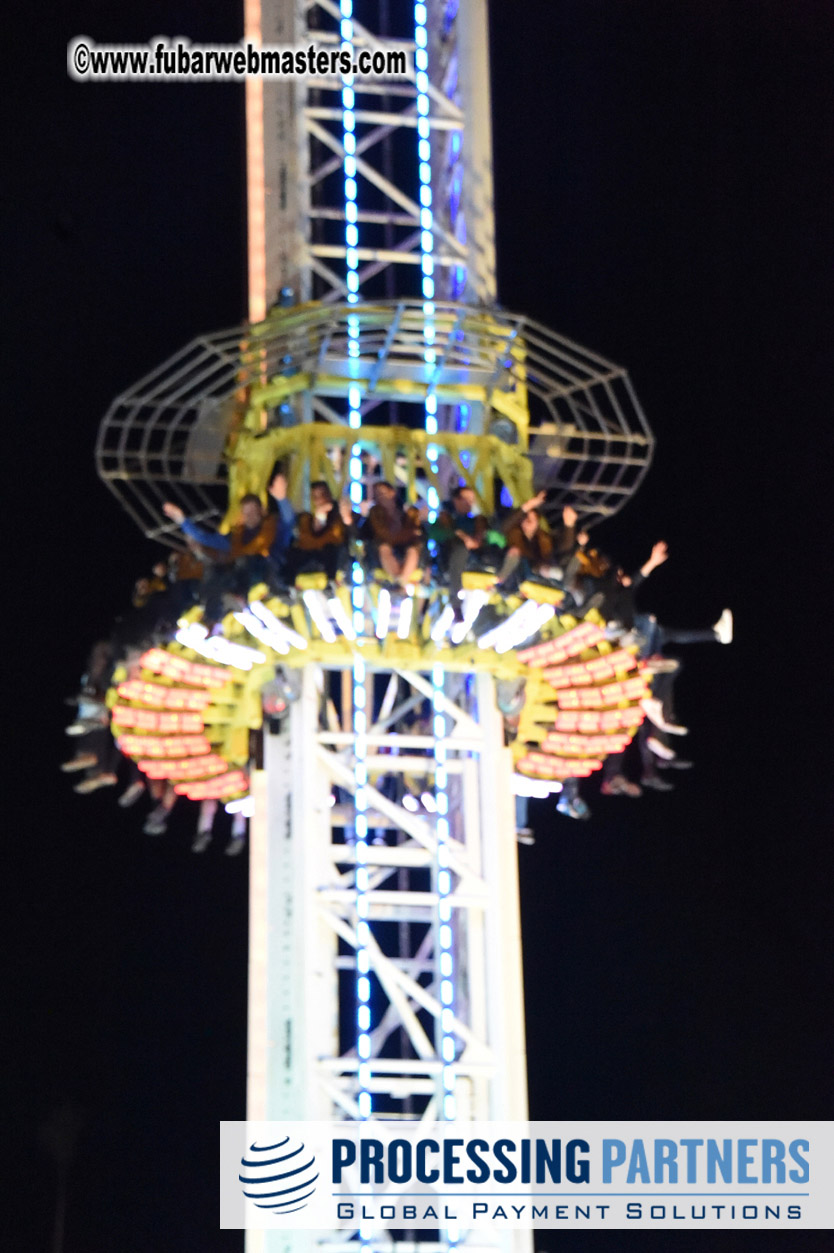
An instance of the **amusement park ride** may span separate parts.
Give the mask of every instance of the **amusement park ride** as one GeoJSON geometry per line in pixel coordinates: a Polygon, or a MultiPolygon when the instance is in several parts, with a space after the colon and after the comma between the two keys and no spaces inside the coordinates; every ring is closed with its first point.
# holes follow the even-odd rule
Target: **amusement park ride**
{"type": "MultiPolygon", "coordinates": [[[[600,615],[563,612],[558,590],[529,581],[510,597],[491,590],[495,575],[467,571],[459,605],[426,570],[396,590],[354,551],[343,575],[302,574],[289,591],[260,584],[210,632],[198,604],[110,692],[112,726],[121,747],[150,778],[169,780],[185,796],[253,807],[250,829],[248,1119],[524,1120],[527,1116],[515,795],[547,795],[567,778],[587,776],[636,734],[649,686],[634,652],[608,642],[600,615]],[[250,762],[252,733],[263,729],[262,768],[250,762]]],[[[486,516],[546,488],[552,517],[569,501],[586,527],[617,512],[637,488],[651,461],[652,437],[624,370],[496,302],[486,0],[245,0],[245,35],[264,44],[404,50],[410,69],[401,79],[319,78],[246,81],[249,319],[243,326],[201,336],[116,399],[102,423],[96,452],[100,476],[148,537],[178,549],[184,538],[161,508],[169,500],[198,523],[229,530],[244,494],[266,496],[275,463],[284,464],[294,510],[308,509],[311,482],[324,480],[360,514],[378,474],[432,519],[456,484],[471,486],[486,516]]],[[[396,1238],[391,1234],[249,1232],[249,1249],[473,1247],[463,1231],[396,1238]]],[[[480,1234],[477,1247],[527,1248],[527,1233],[480,1234]]]]}

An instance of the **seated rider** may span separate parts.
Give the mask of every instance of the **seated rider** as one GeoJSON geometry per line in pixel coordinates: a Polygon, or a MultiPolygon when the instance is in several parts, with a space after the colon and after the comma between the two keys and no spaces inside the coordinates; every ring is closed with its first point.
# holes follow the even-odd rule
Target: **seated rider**
{"type": "Polygon", "coordinates": [[[297,534],[288,557],[288,571],[292,579],[303,573],[323,571],[329,579],[335,578],[336,573],[345,558],[348,528],[351,524],[352,515],[349,501],[344,498],[338,505],[334,500],[329,487],[325,481],[319,480],[310,484],[311,510],[298,515],[297,534]]]}
{"type": "Polygon", "coordinates": [[[413,505],[402,509],[398,503],[395,488],[385,480],[373,484],[373,503],[362,531],[368,547],[368,564],[372,569],[378,562],[390,580],[404,586],[413,581],[422,555],[424,540],[419,511],[413,505]]]}
{"type": "Polygon", "coordinates": [[[186,518],[182,509],[170,502],[163,505],[163,512],[180,527],[189,539],[197,544],[214,566],[206,585],[207,613],[208,617],[219,617],[224,592],[242,595],[256,582],[267,579],[282,570],[291,536],[294,517],[292,507],[286,496],[286,480],[282,474],[276,474],[268,490],[278,506],[277,512],[267,515],[258,496],[250,493],[241,498],[239,520],[227,534],[211,531],[186,518]]]}
{"type": "Polygon", "coordinates": [[[516,590],[524,580],[533,576],[549,578],[552,567],[554,545],[552,536],[545,528],[538,508],[544,501],[546,493],[542,491],[525,503],[508,518],[504,525],[507,542],[507,548],[498,577],[498,584],[505,590],[516,590]]]}
{"type": "Polygon", "coordinates": [[[476,495],[474,490],[466,485],[460,485],[453,490],[450,501],[441,511],[436,522],[428,525],[427,534],[438,542],[440,549],[440,566],[447,576],[450,600],[457,617],[461,612],[459,597],[461,593],[463,572],[472,561],[487,559],[487,519],[481,514],[475,513],[476,495]]]}

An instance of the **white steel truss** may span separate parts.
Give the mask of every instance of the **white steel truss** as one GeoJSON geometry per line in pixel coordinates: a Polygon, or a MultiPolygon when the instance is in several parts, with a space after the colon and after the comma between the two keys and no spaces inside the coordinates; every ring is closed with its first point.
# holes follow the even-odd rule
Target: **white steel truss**
{"type": "MultiPolygon", "coordinates": [[[[403,669],[366,673],[367,729],[360,746],[346,706],[337,714],[335,701],[348,691],[340,673],[311,665],[303,671],[301,694],[281,732],[268,738],[251,838],[249,1120],[359,1119],[361,1092],[370,1093],[371,1118],[433,1120],[444,1117],[444,1104],[451,1095],[457,1120],[524,1120],[527,1116],[522,977],[512,765],[490,675],[445,675],[440,690],[430,674],[403,669]],[[357,1048],[363,1020],[357,1017],[357,952],[367,953],[369,1050],[362,1057],[357,1048]],[[357,840],[357,762],[367,766],[366,812],[370,840],[357,840]],[[424,717],[427,702],[440,711],[448,728],[439,762],[438,738],[424,717]],[[446,807],[435,784],[441,769],[446,771],[446,807]],[[448,813],[448,838],[441,838],[438,808],[448,813]],[[455,988],[450,999],[443,988],[452,968],[455,988]]],[[[249,1249],[306,1248],[306,1234],[249,1233],[249,1249]]],[[[477,1248],[525,1249],[525,1232],[487,1238],[478,1232],[477,1248]]],[[[406,1248],[386,1235],[362,1241],[369,1248],[406,1248]]],[[[450,1248],[448,1241],[434,1239],[418,1248],[450,1248]]]]}
{"type": "MultiPolygon", "coordinates": [[[[349,153],[345,147],[343,91],[347,80],[337,74],[279,80],[246,80],[250,320],[259,322],[283,290],[290,289],[295,300],[343,301],[349,295],[344,275],[349,250],[345,229],[349,222],[358,226],[358,286],[366,299],[417,294],[423,256],[420,193],[415,171],[419,128],[430,134],[434,218],[432,250],[438,297],[488,305],[495,300],[495,264],[486,0],[428,0],[426,88],[418,91],[413,6],[401,0],[372,0],[352,7],[352,47],[407,55],[408,76],[353,80],[355,128],[349,153]],[[343,170],[348,155],[356,160],[357,216],[347,219],[343,170]]],[[[245,36],[266,45],[313,43],[325,51],[341,47],[343,10],[337,0],[245,0],[245,36]]]]}

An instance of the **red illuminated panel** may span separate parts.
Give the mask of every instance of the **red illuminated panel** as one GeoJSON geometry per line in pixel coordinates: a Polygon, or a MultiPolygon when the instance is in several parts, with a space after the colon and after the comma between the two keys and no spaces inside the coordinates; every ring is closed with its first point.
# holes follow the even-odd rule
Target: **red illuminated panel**
{"type": "Polygon", "coordinates": [[[521,774],[544,779],[563,779],[573,777],[586,777],[602,767],[602,761],[594,759],[571,760],[537,752],[529,752],[517,762],[517,769],[521,774]]]}
{"type": "Polygon", "coordinates": [[[129,756],[136,758],[148,756],[152,758],[197,757],[211,752],[209,741],[203,736],[144,736],[132,734],[126,734],[118,738],[117,743],[120,751],[129,756]]]}
{"type": "Polygon", "coordinates": [[[641,708],[637,706],[632,706],[626,709],[605,711],[600,714],[600,726],[602,730],[609,731],[619,728],[628,728],[633,734],[645,718],[641,708]]]}
{"type": "Polygon", "coordinates": [[[599,676],[604,676],[610,669],[614,674],[618,671],[625,671],[635,668],[638,664],[637,660],[633,653],[627,649],[619,649],[608,654],[593,659],[585,663],[589,673],[599,676]]]}
{"type": "Polygon", "coordinates": [[[617,754],[623,751],[631,741],[631,736],[626,733],[606,735],[573,735],[562,732],[552,732],[546,736],[541,745],[542,750],[549,753],[586,756],[604,756],[617,754]]]}
{"type": "Polygon", "coordinates": [[[193,662],[160,648],[154,648],[147,651],[140,659],[141,667],[154,673],[196,686],[215,688],[222,687],[234,677],[229,670],[219,666],[193,662]]]}
{"type": "Polygon", "coordinates": [[[543,676],[553,688],[560,689],[581,685],[591,685],[595,680],[595,676],[586,669],[587,663],[579,663],[571,665],[559,666],[548,668],[543,671],[543,676]]]}
{"type": "Polygon", "coordinates": [[[533,665],[555,664],[598,644],[605,638],[603,631],[592,623],[582,623],[556,639],[517,652],[517,660],[533,665]]]}
{"type": "Polygon", "coordinates": [[[631,706],[625,709],[599,712],[591,711],[561,711],[555,721],[555,731],[578,732],[588,734],[611,731],[623,728],[631,731],[641,724],[644,718],[643,711],[637,706],[631,706]]]}
{"type": "Polygon", "coordinates": [[[174,710],[201,711],[211,703],[212,697],[210,691],[195,691],[161,685],[136,679],[132,679],[119,684],[116,691],[119,697],[125,700],[141,702],[148,705],[174,710]]]}
{"type": "Polygon", "coordinates": [[[204,722],[200,713],[188,712],[163,712],[115,705],[111,713],[112,722],[120,727],[132,727],[138,730],[165,734],[182,733],[200,734],[204,729],[204,722]]]}
{"type": "Polygon", "coordinates": [[[184,795],[193,800],[225,799],[247,792],[249,784],[247,774],[240,770],[228,772],[217,777],[203,782],[185,782],[176,784],[174,789],[177,794],[184,795]]]}
{"type": "Polygon", "coordinates": [[[210,754],[194,758],[190,757],[170,760],[140,759],[137,763],[139,769],[151,779],[170,779],[178,781],[197,779],[205,779],[225,772],[229,767],[225,759],[217,755],[210,754]]]}
{"type": "Polygon", "coordinates": [[[627,650],[621,649],[607,655],[585,662],[545,669],[542,676],[555,688],[563,688],[567,686],[586,685],[616,677],[616,673],[634,669],[638,664],[637,659],[627,650]]]}
{"type": "Polygon", "coordinates": [[[598,687],[571,690],[559,693],[558,704],[561,709],[588,708],[600,708],[630,700],[640,700],[649,695],[649,690],[641,676],[637,676],[631,679],[598,687]]]}

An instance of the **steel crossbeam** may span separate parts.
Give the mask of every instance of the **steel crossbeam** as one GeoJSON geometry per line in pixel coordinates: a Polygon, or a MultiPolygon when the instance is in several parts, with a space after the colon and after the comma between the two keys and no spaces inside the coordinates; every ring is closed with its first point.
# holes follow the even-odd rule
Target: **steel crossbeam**
{"type": "MultiPolygon", "coordinates": [[[[283,288],[291,287],[297,300],[340,301],[347,295],[343,274],[329,262],[344,261],[346,215],[340,177],[346,155],[343,140],[342,76],[326,75],[247,84],[247,121],[250,319],[260,321],[283,288]]],[[[495,272],[489,88],[485,0],[464,0],[450,22],[446,3],[429,2],[428,117],[432,139],[432,183],[454,179],[436,208],[434,228],[446,268],[438,276],[437,296],[487,304],[495,299],[495,272]]],[[[383,26],[388,7],[383,1],[363,7],[363,21],[352,15],[353,47],[406,53],[408,76],[355,80],[356,159],[361,226],[383,232],[376,241],[363,243],[359,275],[364,298],[414,292],[412,270],[420,261],[421,205],[415,200],[411,169],[416,149],[415,131],[419,124],[414,38],[384,33],[383,26]]],[[[245,0],[245,34],[264,43],[314,43],[324,49],[340,47],[341,6],[332,0],[245,0]]]]}
{"type": "MultiPolygon", "coordinates": [[[[267,737],[264,770],[256,785],[257,809],[253,822],[250,960],[249,1119],[359,1119],[361,1091],[370,1094],[374,1118],[434,1120],[442,1115],[444,1093],[452,1082],[460,1120],[523,1120],[527,1114],[512,766],[490,676],[447,676],[439,693],[429,672],[392,668],[367,679],[367,740],[384,742],[367,757],[366,811],[369,825],[385,822],[364,849],[356,839],[357,733],[331,729],[341,674],[309,664],[302,673],[301,692],[281,733],[267,737]],[[437,738],[420,730],[427,701],[446,718],[450,834],[440,842],[431,805],[415,814],[402,803],[406,795],[436,797],[437,738]],[[365,953],[372,986],[369,1057],[357,1054],[353,985],[359,948],[365,953]],[[444,901],[453,935],[454,1004],[444,1000],[438,925],[444,901]],[[452,883],[447,893],[440,890],[441,850],[452,883]],[[455,1060],[441,1054],[440,1040],[454,1038],[455,1060]]],[[[275,1238],[274,1248],[307,1249],[306,1232],[275,1238]]],[[[249,1248],[271,1250],[272,1233],[251,1233],[249,1248]]],[[[524,1248],[518,1233],[490,1247],[524,1248]]],[[[371,1236],[371,1247],[406,1247],[371,1236]]]]}

